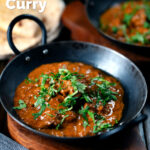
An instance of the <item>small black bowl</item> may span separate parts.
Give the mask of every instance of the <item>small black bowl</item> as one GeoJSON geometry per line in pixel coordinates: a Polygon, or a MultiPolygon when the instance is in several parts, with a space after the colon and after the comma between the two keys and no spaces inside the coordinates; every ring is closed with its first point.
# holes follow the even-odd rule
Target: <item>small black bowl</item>
{"type": "Polygon", "coordinates": [[[150,56],[150,47],[148,46],[139,45],[126,43],[127,42],[122,42],[107,34],[103,32],[100,28],[100,24],[99,19],[102,14],[110,8],[116,4],[118,4],[122,2],[124,2],[127,0],[101,0],[103,1],[99,0],[89,0],[85,3],[86,7],[86,10],[88,18],[92,25],[96,28],[99,33],[109,40],[121,47],[127,50],[131,51],[136,52],[143,55],[150,56]]]}

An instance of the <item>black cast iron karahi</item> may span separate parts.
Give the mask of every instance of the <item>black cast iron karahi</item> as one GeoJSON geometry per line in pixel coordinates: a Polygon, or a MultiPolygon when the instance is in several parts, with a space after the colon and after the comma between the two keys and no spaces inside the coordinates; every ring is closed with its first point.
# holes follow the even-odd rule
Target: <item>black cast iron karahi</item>
{"type": "Polygon", "coordinates": [[[147,87],[146,82],[142,74],[135,64],[128,59],[122,55],[108,48],[102,46],[89,43],[73,41],[60,42],[48,44],[46,44],[46,32],[45,28],[43,24],[40,20],[33,16],[29,15],[22,15],[15,18],[10,24],[8,30],[8,41],[10,46],[14,52],[17,56],[9,63],[3,71],[0,78],[0,96],[1,102],[4,108],[9,115],[18,123],[22,126],[36,134],[49,138],[57,140],[66,142],[71,141],[77,141],[97,139],[100,140],[105,139],[121,131],[130,125],[134,125],[146,119],[146,117],[144,114],[140,115],[146,101],[147,95],[147,87]],[[118,125],[114,127],[114,129],[99,135],[83,137],[58,137],[49,135],[41,132],[32,128],[23,122],[17,115],[13,107],[13,99],[15,91],[17,87],[33,69],[43,64],[51,63],[56,62],[61,62],[63,61],[82,62],[102,70],[118,79],[124,87],[125,93],[124,101],[125,105],[123,116],[121,120],[118,125]],[[18,49],[15,46],[12,40],[12,31],[15,24],[22,19],[30,19],[36,21],[40,26],[42,30],[42,45],[24,52],[20,53],[18,49]]]}
{"type": "Polygon", "coordinates": [[[110,8],[117,4],[121,4],[119,3],[124,2],[128,0],[80,0],[85,4],[86,8],[86,12],[89,20],[92,25],[96,28],[99,33],[109,40],[121,47],[125,48],[126,50],[130,50],[134,52],[139,52],[137,53],[143,54],[147,56],[148,55],[149,57],[150,53],[149,52],[150,46],[147,46],[131,44],[124,42],[122,42],[103,32],[100,28],[100,16],[106,11],[110,8]]]}

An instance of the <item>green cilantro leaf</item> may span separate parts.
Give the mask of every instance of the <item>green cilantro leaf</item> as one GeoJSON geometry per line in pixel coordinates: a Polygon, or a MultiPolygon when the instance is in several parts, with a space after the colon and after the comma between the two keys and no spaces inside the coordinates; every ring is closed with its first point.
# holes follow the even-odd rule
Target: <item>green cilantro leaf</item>
{"type": "Polygon", "coordinates": [[[150,5],[146,3],[145,2],[144,8],[145,6],[145,12],[148,19],[150,22],[150,5]]]}
{"type": "Polygon", "coordinates": [[[144,28],[150,28],[150,23],[146,21],[144,23],[144,28]]]}
{"type": "Polygon", "coordinates": [[[117,33],[118,32],[118,28],[114,26],[113,28],[112,26],[112,29],[113,33],[117,33]]]}
{"type": "Polygon", "coordinates": [[[95,118],[94,115],[96,114],[91,111],[88,111],[88,114],[92,119],[95,125],[95,118]]]}
{"type": "Polygon", "coordinates": [[[89,97],[87,93],[84,93],[83,96],[83,100],[84,98],[86,102],[91,103],[92,101],[90,97],[89,97]]]}
{"type": "Polygon", "coordinates": [[[54,84],[50,86],[48,92],[48,93],[50,96],[50,98],[55,96],[58,92],[59,91],[54,88],[55,85],[54,84]]]}
{"type": "Polygon", "coordinates": [[[72,110],[73,107],[69,107],[71,108],[61,109],[59,109],[59,113],[62,114],[64,114],[68,111],[72,110]]]}
{"type": "Polygon", "coordinates": [[[41,107],[44,102],[45,104],[45,101],[43,97],[41,96],[40,95],[37,99],[37,100],[34,104],[35,107],[38,107],[40,105],[41,107]]]}
{"type": "Polygon", "coordinates": [[[132,42],[136,43],[141,42],[143,45],[144,43],[144,35],[139,33],[136,33],[135,35],[131,37],[132,42]]]}
{"type": "Polygon", "coordinates": [[[99,120],[99,122],[98,120],[96,124],[93,128],[93,133],[97,133],[107,129],[112,129],[112,125],[109,123],[102,123],[102,120],[99,120]]]}
{"type": "Polygon", "coordinates": [[[87,115],[89,108],[89,106],[86,106],[86,108],[83,108],[83,105],[79,111],[79,115],[80,113],[84,119],[83,124],[85,128],[88,124],[88,120],[87,115]],[[86,123],[85,124],[85,122],[86,122],[86,123]]]}
{"type": "Polygon", "coordinates": [[[36,113],[31,114],[35,117],[33,118],[36,119],[41,115],[43,115],[41,114],[45,111],[46,107],[46,104],[44,102],[41,106],[40,111],[36,113]]]}
{"type": "Polygon", "coordinates": [[[76,103],[76,99],[78,99],[78,97],[74,97],[78,92],[79,91],[75,91],[75,92],[69,95],[64,99],[63,103],[60,104],[66,107],[69,107],[75,105],[76,103]]]}
{"type": "Polygon", "coordinates": [[[56,130],[60,129],[59,128],[63,123],[65,119],[66,118],[70,116],[68,115],[67,115],[63,117],[60,123],[56,126],[56,130]]]}
{"type": "Polygon", "coordinates": [[[23,100],[19,100],[19,106],[13,107],[13,109],[22,109],[27,107],[27,106],[23,100]]]}
{"type": "Polygon", "coordinates": [[[25,81],[26,84],[31,83],[35,83],[39,81],[37,78],[34,80],[33,80],[28,77],[27,78],[26,76],[25,81]]]}
{"type": "Polygon", "coordinates": [[[124,24],[125,23],[128,27],[133,16],[133,14],[125,14],[123,20],[124,24]]]}
{"type": "Polygon", "coordinates": [[[41,88],[44,88],[46,83],[46,81],[49,77],[48,74],[42,74],[41,77],[42,77],[41,88]]]}
{"type": "Polygon", "coordinates": [[[115,123],[118,124],[118,120],[116,119],[115,118],[115,123]]]}
{"type": "Polygon", "coordinates": [[[46,116],[47,115],[51,117],[55,117],[55,115],[49,114],[47,112],[46,116]]]}
{"type": "Polygon", "coordinates": [[[87,86],[84,84],[78,81],[74,78],[72,80],[71,78],[72,85],[74,88],[74,90],[78,90],[80,93],[84,93],[85,90],[87,86]]]}

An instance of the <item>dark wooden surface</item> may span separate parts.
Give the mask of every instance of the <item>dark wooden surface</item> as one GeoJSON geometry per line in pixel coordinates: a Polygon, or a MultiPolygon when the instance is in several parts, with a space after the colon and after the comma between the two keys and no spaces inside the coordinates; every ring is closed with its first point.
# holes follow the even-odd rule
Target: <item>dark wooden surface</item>
{"type": "MultiPolygon", "coordinates": [[[[67,150],[74,150],[87,149],[91,150],[91,149],[114,150],[150,150],[150,103],[148,97],[147,103],[143,111],[143,112],[149,116],[147,120],[134,128],[126,130],[124,133],[115,138],[108,141],[102,143],[98,142],[94,144],[90,144],[86,143],[73,145],[74,144],[64,144],[53,141],[47,140],[35,135],[18,125],[18,124],[8,117],[8,122],[6,118],[6,114],[1,105],[0,106],[0,132],[1,132],[11,137],[28,148],[32,149],[43,150],[48,150],[46,149],[55,150],[60,150],[58,149],[67,150]],[[9,128],[10,134],[8,132],[7,123],[9,128]]],[[[142,56],[129,50],[125,50],[113,44],[98,34],[98,32],[92,27],[87,18],[84,7],[80,2],[76,1],[77,2],[70,3],[65,10],[63,15],[62,20],[66,28],[71,31],[66,30],[61,33],[62,35],[56,40],[70,40],[69,36],[71,35],[71,39],[76,40],[91,42],[99,44],[110,47],[123,54],[129,58],[137,64],[142,71],[147,81],[149,86],[150,80],[150,73],[149,69],[150,63],[150,57],[142,56]]],[[[6,65],[7,61],[0,61],[0,73],[6,65]]]]}

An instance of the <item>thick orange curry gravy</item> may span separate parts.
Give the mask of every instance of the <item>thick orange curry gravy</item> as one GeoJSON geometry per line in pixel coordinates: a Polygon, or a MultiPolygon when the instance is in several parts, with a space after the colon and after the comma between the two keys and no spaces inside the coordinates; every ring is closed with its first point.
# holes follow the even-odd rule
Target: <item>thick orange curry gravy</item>
{"type": "Polygon", "coordinates": [[[14,100],[14,108],[21,119],[27,124],[33,128],[45,133],[56,136],[79,137],[95,135],[110,129],[121,119],[124,106],[123,101],[124,90],[118,81],[114,78],[91,66],[82,63],[63,62],[59,63],[54,63],[43,65],[39,67],[34,70],[28,75],[28,79],[26,79],[20,84],[16,90],[14,100]],[[50,87],[57,90],[57,93],[53,92],[53,95],[47,94],[44,96],[44,100],[42,104],[38,98],[41,94],[41,88],[46,89],[50,93],[50,87]],[[54,80],[52,83],[52,78],[46,78],[45,83],[44,82],[44,75],[52,76],[58,74],[61,68],[66,69],[61,71],[64,75],[60,74],[59,81],[54,80]],[[107,87],[106,91],[103,96],[101,91],[96,85],[96,84],[103,89],[104,85],[108,84],[112,85],[107,87]],[[63,80],[63,78],[70,74],[66,72],[68,71],[72,73],[78,78],[71,76],[72,79],[63,80]],[[108,99],[105,96],[107,92],[111,92],[111,91],[115,93],[112,98],[108,99]],[[19,103],[20,99],[23,103],[23,108],[19,108],[20,104],[19,103]],[[101,80],[93,80],[94,85],[91,84],[92,79],[96,77],[101,80]],[[99,96],[91,96],[96,90],[99,96]],[[104,103],[103,98],[104,97],[109,101],[104,103]],[[39,116],[34,114],[41,112],[39,111],[43,112],[39,116]],[[74,80],[76,84],[77,86],[73,86],[74,80]],[[86,93],[86,97],[82,96],[86,93]],[[72,100],[75,99],[73,104],[70,103],[74,101],[72,100]],[[71,97],[70,100],[67,96],[71,97]],[[37,101],[39,100],[39,106],[37,101]],[[70,95],[73,94],[72,98],[70,95]]]}
{"type": "Polygon", "coordinates": [[[127,1],[113,6],[103,13],[100,17],[100,26],[103,31],[107,34],[111,36],[120,41],[130,43],[128,44],[132,44],[141,45],[150,46],[150,2],[148,1],[140,0],[138,1],[127,1]]]}

